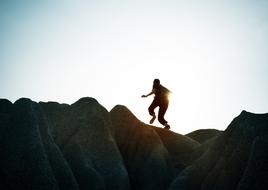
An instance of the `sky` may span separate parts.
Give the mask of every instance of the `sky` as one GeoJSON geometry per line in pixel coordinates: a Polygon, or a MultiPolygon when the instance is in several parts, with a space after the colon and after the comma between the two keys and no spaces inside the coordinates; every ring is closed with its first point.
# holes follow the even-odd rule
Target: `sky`
{"type": "MultiPolygon", "coordinates": [[[[89,96],[94,98],[109,111],[117,104],[125,105],[141,120],[146,123],[151,119],[147,110],[154,97],[141,98],[141,94],[148,94],[152,89],[153,80],[158,77],[162,84],[172,91],[169,107],[165,117],[171,125],[171,130],[183,134],[202,128],[226,129],[230,122],[244,110],[255,113],[268,113],[268,1],[263,0],[112,0],[87,1],[83,0],[39,0],[0,0],[0,98],[8,99],[13,102],[22,97],[27,97],[37,102],[42,101],[54,101],[71,104],[83,97],[89,96]]],[[[155,125],[161,127],[159,123],[155,121],[155,125]]]]}

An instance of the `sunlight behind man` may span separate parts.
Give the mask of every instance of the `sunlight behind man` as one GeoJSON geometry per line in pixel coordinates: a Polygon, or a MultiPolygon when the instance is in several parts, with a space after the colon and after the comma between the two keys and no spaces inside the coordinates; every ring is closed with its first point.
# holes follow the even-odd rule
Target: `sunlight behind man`
{"type": "MultiPolygon", "coordinates": [[[[37,101],[56,101],[70,104],[82,97],[89,96],[96,98],[101,104],[109,110],[118,103],[127,106],[141,121],[148,122],[150,118],[147,109],[152,99],[140,100],[140,94],[152,89],[151,81],[155,78],[159,78],[172,92],[168,111],[165,116],[172,126],[172,130],[183,134],[201,128],[216,128],[222,130],[226,128],[230,121],[244,109],[253,112],[266,112],[268,107],[267,72],[268,74],[267,55],[268,41],[267,32],[268,24],[267,1],[194,1],[190,0],[176,1],[171,0],[161,1],[106,1],[45,1],[8,3],[0,2],[1,21],[0,43],[0,96],[14,101],[21,97],[27,97],[37,101]]],[[[161,126],[156,121],[155,126],[161,126]]]]}

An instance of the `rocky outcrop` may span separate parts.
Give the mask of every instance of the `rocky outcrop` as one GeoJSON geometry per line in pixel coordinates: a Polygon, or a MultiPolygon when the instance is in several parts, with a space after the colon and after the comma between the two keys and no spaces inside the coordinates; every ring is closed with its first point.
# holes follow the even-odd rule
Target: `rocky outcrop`
{"type": "Polygon", "coordinates": [[[52,126],[51,127],[53,136],[56,142],[61,149],[67,161],[72,169],[81,189],[129,189],[127,170],[125,168],[119,151],[114,140],[111,135],[110,130],[111,126],[111,122],[109,114],[106,109],[99,104],[94,98],[83,98],[70,106],[62,105],[60,109],[58,110],[54,108],[55,103],[41,104],[45,112],[51,119],[52,126]]]}
{"type": "Polygon", "coordinates": [[[5,189],[129,189],[128,174],[126,170],[120,153],[110,132],[111,122],[109,114],[95,99],[89,98],[83,98],[71,105],[61,104],[51,102],[47,103],[36,103],[28,99],[21,99],[12,104],[6,100],[0,100],[0,114],[1,128],[0,145],[1,153],[0,162],[1,186],[5,189]]]}
{"type": "Polygon", "coordinates": [[[82,98],[71,105],[54,102],[41,102],[37,103],[23,97],[14,103],[4,99],[0,99],[0,189],[45,189],[78,190],[82,189],[103,190],[163,190],[167,189],[172,190],[178,189],[185,190],[227,190],[268,189],[268,114],[253,114],[244,111],[236,118],[232,122],[225,131],[221,132],[210,130],[197,131],[185,136],[160,128],[145,124],[139,120],[124,106],[117,105],[109,112],[93,98],[82,98]]]}
{"type": "Polygon", "coordinates": [[[170,187],[170,190],[176,189],[189,190],[210,190],[215,189],[220,190],[227,189],[231,190],[240,189],[238,190],[247,189],[268,189],[268,182],[267,178],[268,170],[268,146],[267,142],[268,126],[268,114],[254,114],[243,111],[237,118],[235,118],[225,131],[212,142],[198,159],[192,164],[182,171],[173,182],[170,187]]]}
{"type": "Polygon", "coordinates": [[[125,162],[129,175],[132,189],[142,189],[147,190],[151,189],[158,190],[167,189],[172,179],[174,178],[175,174],[185,166],[187,162],[187,156],[200,144],[195,141],[182,135],[179,135],[170,131],[147,125],[138,120],[126,107],[118,105],[113,108],[110,112],[113,124],[114,136],[125,162]]]}
{"type": "MultiPolygon", "coordinates": [[[[36,104],[27,99],[21,99],[13,104],[7,104],[6,101],[1,101],[0,106],[2,108],[8,106],[7,110],[1,108],[1,119],[4,123],[1,122],[1,135],[0,146],[1,154],[0,158],[1,170],[1,180],[5,189],[59,189],[59,185],[54,174],[53,169],[49,161],[49,157],[46,153],[46,148],[42,141],[38,123],[38,119],[36,114],[37,110],[36,104]]],[[[67,176],[68,174],[66,171],[66,176],[70,182],[75,180],[72,175],[67,176]]],[[[73,187],[77,187],[76,183],[72,183],[73,187]]]]}
{"type": "Polygon", "coordinates": [[[223,132],[215,129],[200,129],[198,130],[197,130],[187,134],[185,135],[197,141],[202,144],[203,143],[208,140],[212,138],[221,134],[223,132]]]}

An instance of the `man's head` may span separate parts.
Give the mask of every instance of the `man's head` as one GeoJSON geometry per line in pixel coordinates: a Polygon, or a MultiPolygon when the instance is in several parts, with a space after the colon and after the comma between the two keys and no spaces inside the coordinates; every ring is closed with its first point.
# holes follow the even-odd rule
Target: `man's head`
{"type": "Polygon", "coordinates": [[[154,79],[153,84],[156,85],[160,85],[160,80],[158,79],[154,79]]]}

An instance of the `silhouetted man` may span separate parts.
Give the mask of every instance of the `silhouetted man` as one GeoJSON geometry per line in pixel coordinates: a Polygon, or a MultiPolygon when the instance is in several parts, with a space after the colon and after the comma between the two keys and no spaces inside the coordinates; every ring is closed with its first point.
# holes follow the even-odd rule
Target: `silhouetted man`
{"type": "Polygon", "coordinates": [[[169,103],[169,99],[168,98],[170,91],[166,88],[160,84],[160,80],[158,79],[154,79],[153,83],[153,87],[152,91],[148,94],[146,95],[142,95],[142,99],[143,98],[147,97],[153,94],[155,94],[154,100],[153,101],[149,107],[148,109],[149,113],[152,117],[151,121],[150,119],[150,124],[152,124],[156,118],[156,116],[154,110],[155,108],[159,106],[158,119],[158,120],[161,124],[165,126],[165,129],[170,129],[170,127],[168,123],[164,118],[164,116],[168,107],[169,103]]]}

